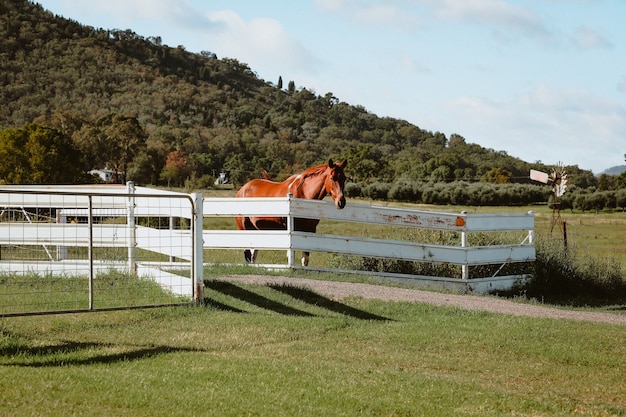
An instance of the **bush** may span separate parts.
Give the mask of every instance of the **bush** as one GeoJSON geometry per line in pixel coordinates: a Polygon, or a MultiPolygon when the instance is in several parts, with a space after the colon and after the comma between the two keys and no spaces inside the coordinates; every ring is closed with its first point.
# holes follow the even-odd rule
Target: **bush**
{"type": "Polygon", "coordinates": [[[356,183],[352,182],[346,182],[346,183],[344,187],[344,195],[349,198],[355,198],[362,197],[362,193],[360,185],[356,183]]]}
{"type": "Polygon", "coordinates": [[[388,194],[391,187],[391,183],[378,182],[374,182],[376,183],[369,184],[363,188],[362,192],[365,197],[370,198],[374,200],[387,200],[388,194]]]}
{"type": "MultiPolygon", "coordinates": [[[[594,306],[626,303],[626,275],[620,263],[612,257],[594,257],[585,252],[579,256],[573,243],[566,250],[561,239],[538,236],[535,241],[536,259],[535,263],[515,263],[504,265],[483,265],[470,268],[470,279],[495,275],[513,275],[530,274],[533,278],[523,286],[510,291],[508,295],[516,295],[522,292],[528,298],[550,303],[574,306],[594,306]]],[[[334,268],[377,272],[382,273],[397,273],[413,275],[460,278],[462,269],[456,265],[354,256],[336,255],[330,261],[334,268]]],[[[404,234],[403,240],[434,244],[455,245],[460,237],[456,234],[415,229],[404,234]]],[[[517,234],[512,233],[490,234],[472,233],[469,245],[474,246],[516,243],[517,234]]]]}
{"type": "Polygon", "coordinates": [[[526,296],[552,303],[565,304],[580,306],[616,303],[624,303],[626,299],[626,280],[621,264],[612,257],[595,257],[586,253],[579,257],[575,246],[570,244],[566,250],[560,238],[544,238],[538,237],[535,242],[536,250],[536,261],[532,279],[524,289],[526,296]]]}
{"type": "Polygon", "coordinates": [[[400,180],[393,183],[388,193],[388,198],[391,200],[398,201],[417,202],[421,201],[421,192],[415,185],[415,184],[405,180],[400,180]]]}

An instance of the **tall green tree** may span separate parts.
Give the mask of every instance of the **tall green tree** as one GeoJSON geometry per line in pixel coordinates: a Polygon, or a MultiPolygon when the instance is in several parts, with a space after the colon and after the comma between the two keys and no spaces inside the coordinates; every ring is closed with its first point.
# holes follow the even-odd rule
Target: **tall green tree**
{"type": "Polygon", "coordinates": [[[110,114],[101,118],[93,125],[86,125],[74,135],[77,146],[83,153],[90,169],[108,168],[116,172],[115,182],[125,182],[128,169],[135,156],[146,149],[146,143],[147,135],[135,117],[125,116],[117,114],[110,114]]]}
{"type": "Polygon", "coordinates": [[[87,181],[87,177],[82,167],[80,154],[73,144],[71,140],[56,130],[33,124],[27,124],[20,128],[11,128],[0,131],[0,181],[9,184],[66,184],[81,183],[87,181]]]}

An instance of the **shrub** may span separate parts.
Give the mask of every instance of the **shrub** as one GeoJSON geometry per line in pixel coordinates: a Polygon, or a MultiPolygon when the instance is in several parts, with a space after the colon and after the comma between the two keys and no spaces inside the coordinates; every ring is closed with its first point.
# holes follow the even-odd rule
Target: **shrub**
{"type": "Polygon", "coordinates": [[[527,297],[538,299],[553,303],[569,304],[578,306],[614,303],[623,303],[626,299],[626,280],[621,264],[612,257],[595,257],[586,253],[578,256],[575,245],[570,244],[566,249],[561,238],[550,238],[538,237],[535,242],[536,250],[536,261],[532,279],[524,288],[527,297]]]}
{"type": "Polygon", "coordinates": [[[366,186],[365,186],[362,192],[365,197],[370,198],[374,200],[386,200],[388,196],[388,193],[391,187],[391,183],[379,182],[375,182],[366,186]]]}
{"type": "Polygon", "coordinates": [[[346,182],[345,186],[344,187],[344,193],[346,197],[351,198],[355,198],[362,197],[362,192],[361,187],[359,184],[352,182],[346,182]]]}
{"type": "Polygon", "coordinates": [[[417,186],[409,181],[403,180],[399,180],[394,182],[390,189],[388,193],[388,198],[392,200],[398,201],[402,201],[417,202],[421,201],[421,191],[417,187],[417,186]]]}

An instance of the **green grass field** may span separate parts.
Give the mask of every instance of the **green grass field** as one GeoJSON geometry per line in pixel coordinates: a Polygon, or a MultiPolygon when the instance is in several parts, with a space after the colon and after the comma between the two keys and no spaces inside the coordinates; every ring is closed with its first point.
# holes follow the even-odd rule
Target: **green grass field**
{"type": "MultiPolygon", "coordinates": [[[[626,416],[626,326],[520,317],[414,303],[385,302],[351,298],[338,303],[300,288],[231,284],[218,279],[229,272],[250,272],[251,268],[231,269],[218,267],[206,272],[205,305],[62,315],[0,318],[0,415],[65,416],[69,415],[148,416],[494,416],[626,416]]],[[[623,262],[625,213],[573,214],[563,212],[571,244],[597,256],[615,256],[623,262]]],[[[537,233],[549,234],[551,210],[536,206],[537,233]]],[[[530,208],[489,208],[427,207],[441,211],[520,212],[530,208]]],[[[602,310],[624,315],[626,307],[613,305],[602,310]]],[[[240,257],[240,252],[213,255],[217,258],[240,257]]],[[[323,254],[312,254],[312,262],[321,262],[323,254]]],[[[335,225],[321,222],[319,232],[335,225]]],[[[264,255],[283,259],[284,252],[264,255]]],[[[300,272],[305,276],[320,277],[310,272],[300,272]]],[[[388,233],[369,229],[367,233],[388,233]]]]}
{"type": "MultiPolygon", "coordinates": [[[[61,276],[29,274],[21,275],[0,274],[0,314],[13,315],[36,312],[40,313],[49,312],[86,310],[90,308],[89,280],[88,276],[61,276]]],[[[94,296],[92,300],[93,308],[98,309],[127,308],[163,304],[181,304],[189,302],[187,298],[178,297],[161,289],[160,285],[149,279],[139,279],[135,276],[129,274],[113,271],[97,274],[94,280],[93,287],[94,296]]]]}
{"type": "Polygon", "coordinates": [[[624,326],[518,317],[419,304],[371,301],[355,298],[338,303],[297,288],[236,285],[218,281],[207,281],[207,307],[184,307],[74,315],[10,318],[0,320],[1,415],[43,415],[172,416],[195,415],[220,416],[423,416],[617,416],[626,415],[626,330],[624,326]]]}

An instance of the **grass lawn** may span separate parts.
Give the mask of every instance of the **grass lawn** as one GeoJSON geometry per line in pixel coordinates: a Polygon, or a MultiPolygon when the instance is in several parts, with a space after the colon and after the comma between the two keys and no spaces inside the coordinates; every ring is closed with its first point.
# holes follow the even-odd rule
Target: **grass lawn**
{"type": "Polygon", "coordinates": [[[206,307],[184,307],[55,316],[0,318],[0,393],[0,415],[42,415],[173,416],[182,415],[237,416],[498,416],[626,416],[626,330],[625,326],[518,317],[419,304],[372,301],[354,298],[338,303],[315,296],[297,297],[285,289],[207,281],[206,307]]]}
{"type": "MultiPolygon", "coordinates": [[[[520,317],[414,303],[397,303],[350,298],[339,303],[310,293],[301,298],[285,288],[225,283],[209,272],[206,283],[205,306],[116,311],[82,314],[0,318],[0,416],[37,415],[54,416],[186,416],[190,415],[229,416],[626,416],[626,326],[520,317]]],[[[625,213],[561,213],[567,222],[570,242],[584,253],[615,256],[625,264],[624,241],[625,213]]],[[[427,207],[443,212],[525,212],[532,208],[491,208],[427,207]]],[[[549,233],[551,210],[535,206],[537,233],[549,233]]],[[[284,263],[284,252],[262,251],[260,263],[284,263]]],[[[241,251],[214,254],[216,262],[241,261],[241,251]]],[[[385,230],[355,229],[345,233],[393,233],[385,230]]],[[[327,254],[312,254],[312,263],[328,262],[327,254]]],[[[334,226],[331,222],[321,222],[318,232],[334,226]]]]}

